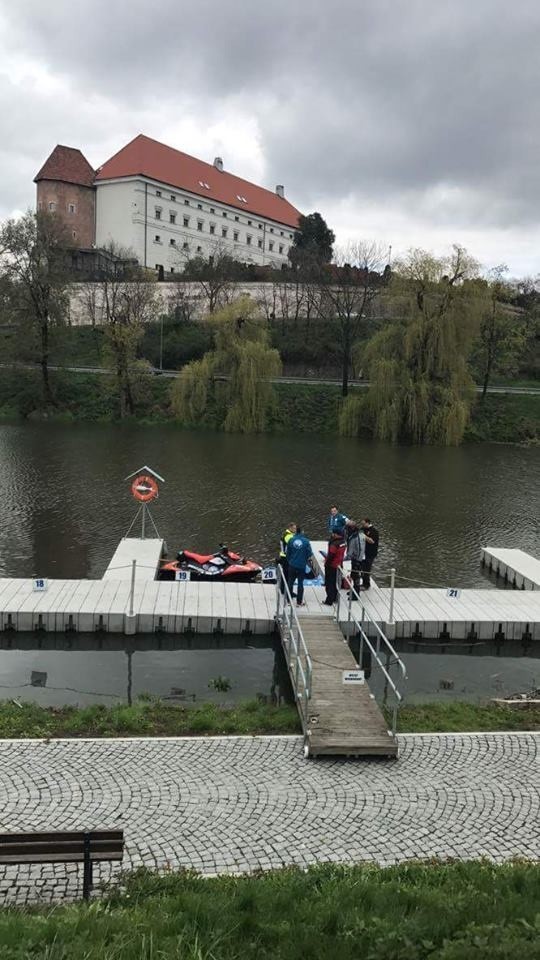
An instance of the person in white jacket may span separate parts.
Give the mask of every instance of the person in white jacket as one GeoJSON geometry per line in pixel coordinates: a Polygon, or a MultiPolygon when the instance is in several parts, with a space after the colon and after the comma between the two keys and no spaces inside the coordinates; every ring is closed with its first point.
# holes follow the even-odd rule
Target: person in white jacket
{"type": "Polygon", "coordinates": [[[360,588],[361,566],[365,558],[365,546],[366,542],[364,533],[357,523],[352,520],[348,520],[346,526],[347,542],[346,557],[351,563],[351,577],[352,589],[349,594],[352,600],[357,600],[357,594],[360,588]]]}

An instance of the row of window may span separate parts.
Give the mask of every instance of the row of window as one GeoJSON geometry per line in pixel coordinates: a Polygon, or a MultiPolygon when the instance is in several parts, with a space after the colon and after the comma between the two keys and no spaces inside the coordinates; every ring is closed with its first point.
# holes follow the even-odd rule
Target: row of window
{"type": "MultiPolygon", "coordinates": [[[[156,207],[156,211],[155,213],[156,219],[161,219],[162,207],[156,207]]],[[[209,207],[208,210],[211,215],[215,215],[216,211],[214,207],[209,207]]],[[[155,193],[156,197],[162,197],[162,191],[156,189],[155,193]]],[[[176,202],[176,196],[170,193],[169,198],[172,202],[176,202]]],[[[184,198],[184,205],[189,206],[191,205],[190,199],[184,198]]],[[[227,211],[221,211],[222,218],[227,218],[229,215],[227,211]]],[[[202,203],[197,203],[197,209],[203,210],[204,208],[202,203]]],[[[257,224],[258,229],[263,230],[264,226],[262,222],[257,224]]],[[[248,202],[245,198],[238,195],[238,199],[243,202],[248,202]]],[[[254,222],[250,219],[247,219],[247,225],[252,226],[254,222]]],[[[240,218],[238,215],[234,215],[234,219],[236,222],[240,222],[240,218]]],[[[273,227],[269,227],[269,232],[272,233],[276,232],[273,227]]],[[[285,231],[281,230],[280,232],[280,236],[285,237],[285,231]]],[[[293,239],[293,234],[289,232],[288,235],[289,239],[293,239]]],[[[208,185],[200,183],[201,185],[206,186],[208,185]]]]}
{"type": "MultiPolygon", "coordinates": [[[[285,255],[285,248],[283,244],[278,244],[278,251],[281,256],[285,255]]],[[[271,253],[274,251],[275,245],[274,241],[268,241],[268,249],[271,253]]],[[[175,247],[178,245],[175,238],[169,238],[169,246],[175,247]]],[[[154,237],[154,243],[162,243],[161,235],[157,233],[154,237]]],[[[228,236],[228,232],[227,228],[222,228],[221,235],[225,240],[228,236]]],[[[234,242],[239,242],[239,235],[238,231],[233,231],[233,238],[234,242]]],[[[252,245],[252,237],[247,234],[246,239],[246,245],[252,245]]],[[[210,234],[215,236],[215,225],[210,224],[210,234]]],[[[258,239],[258,248],[263,250],[263,239],[258,239]]],[[[185,241],[182,245],[183,250],[189,249],[189,244],[185,241]]],[[[197,251],[200,252],[201,248],[197,246],[197,251]]]]}
{"type": "MultiPolygon", "coordinates": [[[[226,227],[221,227],[221,237],[227,240],[230,230],[226,227]]],[[[176,225],[177,219],[176,213],[169,213],[169,221],[172,225],[176,225]]],[[[190,224],[190,216],[183,216],[183,228],[189,228],[190,224]]],[[[198,219],[197,224],[198,232],[204,232],[204,221],[198,219]]],[[[216,235],[216,224],[209,224],[209,231],[210,235],[216,235]]],[[[233,237],[234,242],[239,242],[239,231],[233,230],[233,237]]],[[[156,208],[155,215],[155,220],[161,220],[161,210],[156,208]]],[[[252,235],[246,234],[246,245],[252,245],[252,235]]],[[[285,250],[284,245],[279,243],[279,253],[283,255],[285,250]]],[[[274,242],[270,240],[268,245],[270,250],[274,250],[274,242]]],[[[263,240],[259,238],[258,243],[259,248],[263,248],[263,240]]],[[[171,245],[175,245],[175,242],[171,240],[171,245]]]]}
{"type": "MultiPolygon", "coordinates": [[[[69,214],[74,215],[77,211],[76,204],[72,202],[66,203],[66,210],[69,214]]],[[[58,207],[57,201],[50,201],[47,205],[49,212],[56,212],[58,207]]],[[[38,210],[43,210],[43,205],[42,201],[38,201],[38,210]]]]}
{"type": "MultiPolygon", "coordinates": [[[[155,270],[158,272],[164,269],[163,264],[155,263],[155,270]]],[[[168,271],[170,274],[174,274],[176,272],[174,266],[169,266],[168,271]]],[[[197,249],[197,253],[200,253],[202,251],[202,247],[198,246],[197,249]]],[[[275,262],[273,267],[279,268],[279,262],[275,262]]]]}

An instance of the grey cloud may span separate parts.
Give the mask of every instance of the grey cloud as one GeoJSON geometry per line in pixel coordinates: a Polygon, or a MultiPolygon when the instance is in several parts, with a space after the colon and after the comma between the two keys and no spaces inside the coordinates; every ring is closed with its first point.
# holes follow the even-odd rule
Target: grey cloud
{"type": "MultiPolygon", "coordinates": [[[[487,228],[538,224],[540,197],[540,126],[538,119],[540,7],[532,0],[512,6],[502,0],[457,0],[447,5],[420,0],[275,0],[263,5],[238,0],[199,0],[198,4],[166,0],[152,8],[140,0],[96,0],[91,7],[62,0],[23,0],[6,11],[10,45],[46,63],[52,72],[69,78],[74,94],[83,99],[94,91],[132,117],[169,105],[171,113],[189,101],[204,123],[209,111],[219,114],[219,104],[232,97],[258,120],[268,183],[286,181],[288,195],[300,206],[310,210],[314,198],[326,198],[330,206],[346,196],[359,210],[366,201],[392,202],[459,227],[482,224],[487,228]],[[440,187],[448,187],[448,195],[438,209],[429,197],[440,187]]],[[[50,123],[51,143],[59,139],[50,123]]]]}

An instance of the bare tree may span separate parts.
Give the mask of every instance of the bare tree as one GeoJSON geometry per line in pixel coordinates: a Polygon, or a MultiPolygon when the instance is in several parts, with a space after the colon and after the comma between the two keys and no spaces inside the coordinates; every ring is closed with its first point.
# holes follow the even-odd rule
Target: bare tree
{"type": "Polygon", "coordinates": [[[347,397],[351,362],[352,348],[368,315],[371,303],[379,292],[383,281],[383,271],[385,264],[385,251],[383,247],[373,242],[359,242],[350,242],[345,248],[337,248],[333,264],[324,267],[317,299],[317,310],[324,319],[337,321],[340,337],[340,344],[342,360],[342,395],[347,397]]]}
{"type": "Polygon", "coordinates": [[[278,299],[277,288],[275,283],[270,284],[263,281],[256,289],[255,298],[260,307],[267,322],[272,323],[276,320],[276,312],[278,299]]]}
{"type": "Polygon", "coordinates": [[[133,264],[130,253],[119,248],[113,243],[106,248],[110,258],[109,266],[100,282],[87,284],[85,302],[89,317],[94,324],[103,325],[112,368],[115,374],[120,418],[135,414],[137,388],[143,372],[141,362],[137,362],[137,349],[144,332],[144,325],[153,320],[163,307],[158,296],[155,278],[150,272],[133,264]]]}
{"type": "Polygon", "coordinates": [[[168,296],[167,301],[167,314],[172,320],[183,323],[189,323],[193,322],[197,314],[199,295],[193,293],[189,282],[177,282],[174,286],[168,296]]]}
{"type": "Polygon", "coordinates": [[[191,260],[184,255],[183,268],[183,279],[195,281],[199,286],[208,304],[208,310],[211,314],[231,301],[233,293],[237,262],[232,258],[223,245],[216,241],[211,254],[206,258],[200,255],[191,260]]]}

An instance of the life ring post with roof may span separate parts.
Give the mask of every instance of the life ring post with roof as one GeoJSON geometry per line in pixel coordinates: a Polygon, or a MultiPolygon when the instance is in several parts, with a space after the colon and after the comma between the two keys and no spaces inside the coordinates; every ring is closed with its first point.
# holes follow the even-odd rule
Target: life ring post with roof
{"type": "Polygon", "coordinates": [[[165,482],[163,477],[151,468],[145,465],[134,472],[124,479],[131,480],[131,485],[130,489],[133,497],[139,504],[139,509],[126,535],[129,535],[139,515],[141,515],[141,539],[145,539],[146,521],[148,517],[152,525],[157,536],[159,536],[153,520],[148,509],[149,503],[157,499],[159,495],[159,488],[158,481],[162,483],[165,482]]]}
{"type": "Polygon", "coordinates": [[[157,482],[154,477],[148,474],[138,474],[133,480],[131,486],[131,493],[135,499],[143,503],[149,502],[157,498],[159,494],[159,490],[157,482]]]}

